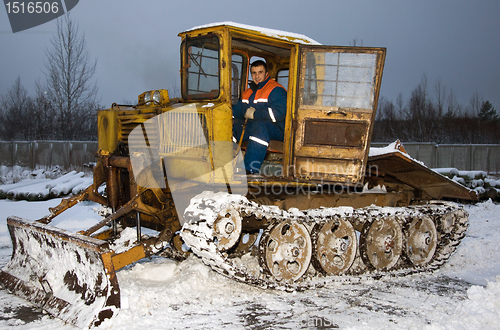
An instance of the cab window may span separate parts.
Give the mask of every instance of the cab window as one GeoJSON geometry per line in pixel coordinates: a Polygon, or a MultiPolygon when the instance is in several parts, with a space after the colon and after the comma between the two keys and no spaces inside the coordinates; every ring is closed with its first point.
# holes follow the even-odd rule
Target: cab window
{"type": "Polygon", "coordinates": [[[277,82],[281,84],[285,89],[288,89],[288,85],[289,71],[288,69],[281,69],[283,70],[279,70],[277,76],[277,82]]]}
{"type": "Polygon", "coordinates": [[[217,36],[210,36],[201,38],[188,39],[185,46],[186,66],[186,81],[184,85],[183,92],[187,99],[212,99],[218,97],[220,90],[219,63],[220,54],[219,53],[219,42],[217,36]]]}
{"type": "Polygon", "coordinates": [[[232,76],[231,81],[231,85],[232,105],[236,104],[241,95],[243,80],[245,75],[244,68],[246,68],[246,58],[241,54],[233,54],[231,60],[231,68],[232,76]]]}

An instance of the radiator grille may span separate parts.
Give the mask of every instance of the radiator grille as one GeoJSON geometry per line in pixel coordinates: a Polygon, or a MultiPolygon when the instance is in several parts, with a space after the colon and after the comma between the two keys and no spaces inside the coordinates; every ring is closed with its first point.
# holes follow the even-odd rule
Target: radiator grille
{"type": "Polygon", "coordinates": [[[208,153],[208,148],[207,144],[208,136],[206,117],[201,113],[188,109],[181,109],[167,112],[159,116],[160,142],[159,149],[162,154],[171,154],[175,153],[190,157],[207,157],[208,153]]]}
{"type": "Polygon", "coordinates": [[[156,112],[141,113],[137,111],[124,111],[119,113],[118,117],[118,121],[121,133],[121,137],[120,142],[128,147],[129,143],[134,145],[145,139],[143,134],[130,134],[138,125],[142,125],[143,129],[141,131],[147,132],[147,139],[150,147],[155,148],[157,147],[159,137],[158,134],[157,120],[150,120],[156,116],[157,116],[156,112]]]}

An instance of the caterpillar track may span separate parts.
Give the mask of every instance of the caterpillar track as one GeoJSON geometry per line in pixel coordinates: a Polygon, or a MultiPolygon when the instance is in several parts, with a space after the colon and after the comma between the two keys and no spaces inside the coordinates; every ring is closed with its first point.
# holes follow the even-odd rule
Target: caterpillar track
{"type": "Polygon", "coordinates": [[[325,208],[302,211],[295,209],[284,211],[275,206],[260,205],[241,196],[220,193],[214,194],[205,193],[192,201],[185,214],[187,220],[181,232],[182,238],[195,254],[214,270],[233,279],[262,288],[271,288],[293,291],[320,287],[330,282],[358,281],[363,278],[380,278],[384,276],[403,276],[419,272],[436,270],[446,262],[464,237],[468,226],[468,214],[455,203],[437,201],[426,204],[406,207],[380,207],[372,206],[359,209],[348,207],[325,208]],[[249,217],[266,225],[258,234],[246,232],[244,224],[249,217]]]}

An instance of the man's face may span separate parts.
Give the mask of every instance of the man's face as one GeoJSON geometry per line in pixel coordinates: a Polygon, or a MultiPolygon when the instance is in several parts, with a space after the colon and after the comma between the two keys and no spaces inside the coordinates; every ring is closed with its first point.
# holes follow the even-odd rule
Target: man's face
{"type": "Polygon", "coordinates": [[[265,80],[267,72],[266,71],[264,67],[265,66],[258,66],[254,67],[251,67],[251,73],[253,81],[257,84],[265,80]]]}

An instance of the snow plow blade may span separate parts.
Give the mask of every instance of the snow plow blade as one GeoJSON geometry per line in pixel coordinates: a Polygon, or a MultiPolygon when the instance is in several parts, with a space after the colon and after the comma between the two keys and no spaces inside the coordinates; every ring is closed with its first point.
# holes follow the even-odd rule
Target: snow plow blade
{"type": "Polygon", "coordinates": [[[16,295],[33,303],[56,317],[81,328],[99,325],[103,320],[111,317],[120,306],[120,294],[114,267],[111,258],[111,252],[107,242],[78,234],[73,233],[37,222],[30,221],[16,217],[8,217],[7,222],[13,245],[13,251],[11,260],[0,272],[0,283],[7,289],[16,295]]]}
{"type": "Polygon", "coordinates": [[[372,171],[378,172],[378,175],[384,176],[386,180],[391,179],[395,182],[403,183],[429,196],[433,199],[442,199],[444,198],[474,201],[478,199],[475,192],[460,184],[434,171],[426,166],[406,155],[406,152],[394,151],[396,152],[374,156],[370,156],[368,162],[368,168],[372,171]]]}

